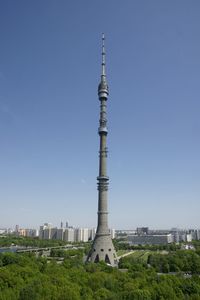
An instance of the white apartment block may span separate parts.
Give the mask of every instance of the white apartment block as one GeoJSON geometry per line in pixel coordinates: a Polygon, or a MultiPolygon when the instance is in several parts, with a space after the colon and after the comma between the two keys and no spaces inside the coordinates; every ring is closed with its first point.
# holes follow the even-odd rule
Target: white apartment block
{"type": "Polygon", "coordinates": [[[76,228],[75,231],[75,242],[82,242],[80,241],[87,242],[89,239],[89,232],[88,228],[76,228]]]}
{"type": "MultiPolygon", "coordinates": [[[[96,228],[89,229],[87,228],[75,228],[71,227],[63,228],[52,227],[52,223],[46,223],[42,226],[40,226],[39,234],[39,238],[42,239],[51,239],[62,240],[68,242],[87,242],[94,239],[96,232],[96,228]]],[[[114,229],[110,229],[111,238],[115,238],[115,231],[114,229]]]]}
{"type": "Polygon", "coordinates": [[[66,228],[64,232],[64,236],[63,240],[67,242],[74,242],[75,240],[75,235],[74,228],[66,228]]]}

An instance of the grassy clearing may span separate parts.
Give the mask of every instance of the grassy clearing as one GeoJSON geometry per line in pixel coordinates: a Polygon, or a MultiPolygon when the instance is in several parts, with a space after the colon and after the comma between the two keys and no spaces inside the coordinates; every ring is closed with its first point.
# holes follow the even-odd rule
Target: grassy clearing
{"type": "Polygon", "coordinates": [[[130,253],[130,256],[137,260],[140,260],[141,262],[141,260],[145,262],[147,262],[148,257],[150,253],[150,251],[146,250],[138,250],[134,251],[131,255],[130,253]]]}
{"type": "Polygon", "coordinates": [[[118,250],[117,252],[117,256],[120,256],[125,254],[131,251],[129,250],[118,250]]]}

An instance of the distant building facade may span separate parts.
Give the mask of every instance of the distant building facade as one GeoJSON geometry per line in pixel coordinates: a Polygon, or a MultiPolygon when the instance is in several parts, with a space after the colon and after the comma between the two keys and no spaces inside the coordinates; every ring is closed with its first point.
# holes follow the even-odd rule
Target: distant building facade
{"type": "Polygon", "coordinates": [[[148,227],[140,227],[135,230],[117,230],[117,238],[119,237],[120,238],[124,237],[131,244],[139,245],[139,244],[143,245],[148,244],[159,244],[180,243],[182,242],[189,243],[193,240],[200,240],[200,230],[198,229],[193,229],[185,230],[174,228],[170,230],[151,230],[150,231],[148,227]]]}
{"type": "MultiPolygon", "coordinates": [[[[53,227],[51,223],[46,223],[42,226],[40,226],[39,235],[39,239],[51,239],[62,240],[68,242],[87,242],[94,239],[96,231],[95,227],[91,229],[86,228],[82,228],[64,227],[66,228],[60,227],[62,228],[53,227]]],[[[114,229],[110,229],[110,233],[112,238],[116,237],[115,236],[115,231],[114,229]]]]}
{"type": "Polygon", "coordinates": [[[19,228],[17,232],[15,230],[15,235],[19,236],[30,237],[37,237],[39,234],[38,230],[34,229],[27,229],[19,228]]]}
{"type": "Polygon", "coordinates": [[[148,235],[149,233],[149,228],[147,227],[138,227],[136,230],[137,234],[140,235],[148,235]]]}
{"type": "Polygon", "coordinates": [[[126,238],[128,238],[128,242],[132,245],[156,245],[165,244],[169,244],[173,242],[173,238],[171,234],[157,235],[147,235],[143,234],[145,235],[130,235],[126,238]]]}

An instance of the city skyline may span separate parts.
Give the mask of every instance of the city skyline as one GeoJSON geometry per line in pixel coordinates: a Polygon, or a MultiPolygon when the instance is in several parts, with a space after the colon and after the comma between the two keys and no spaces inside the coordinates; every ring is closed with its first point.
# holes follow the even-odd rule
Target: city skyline
{"type": "Polygon", "coordinates": [[[97,196],[96,183],[98,157],[97,153],[98,146],[97,125],[99,105],[96,96],[100,70],[100,55],[99,50],[101,33],[105,32],[107,38],[108,78],[110,89],[110,97],[108,113],[109,123],[109,140],[108,173],[111,180],[109,192],[109,228],[133,228],[144,226],[153,228],[186,227],[199,228],[200,224],[198,212],[200,208],[200,144],[199,135],[200,125],[199,114],[200,42],[198,38],[200,31],[199,9],[200,3],[196,0],[192,5],[186,1],[169,1],[165,3],[160,1],[142,2],[127,1],[116,5],[114,0],[101,2],[104,16],[102,25],[102,13],[97,2],[85,1],[76,1],[72,3],[48,1],[36,1],[32,2],[21,1],[0,2],[0,33],[2,44],[0,51],[0,205],[0,226],[4,227],[20,223],[24,227],[33,227],[46,221],[59,224],[61,220],[70,220],[70,223],[85,227],[96,227],[97,196]]]}

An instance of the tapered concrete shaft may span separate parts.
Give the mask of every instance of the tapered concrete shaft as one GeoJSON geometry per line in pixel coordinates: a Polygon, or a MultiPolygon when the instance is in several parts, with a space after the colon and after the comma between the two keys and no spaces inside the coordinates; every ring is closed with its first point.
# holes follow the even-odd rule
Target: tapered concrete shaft
{"type": "Polygon", "coordinates": [[[100,114],[99,127],[98,131],[100,138],[99,161],[99,176],[97,177],[98,185],[98,221],[96,235],[90,252],[88,256],[87,261],[97,262],[104,261],[108,264],[117,268],[118,262],[116,254],[109,231],[108,224],[107,196],[108,186],[109,179],[107,175],[107,149],[106,145],[107,133],[107,115],[106,117],[107,109],[107,100],[109,92],[108,89],[108,85],[106,80],[105,63],[105,50],[104,41],[105,39],[103,34],[102,39],[102,71],[101,80],[98,89],[98,94],[100,102],[100,114]]]}

